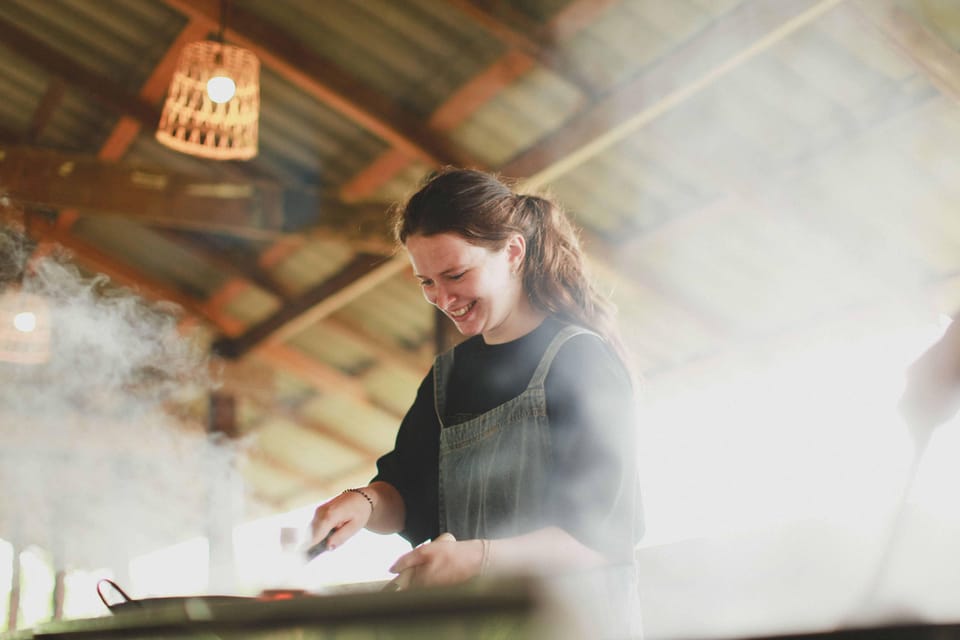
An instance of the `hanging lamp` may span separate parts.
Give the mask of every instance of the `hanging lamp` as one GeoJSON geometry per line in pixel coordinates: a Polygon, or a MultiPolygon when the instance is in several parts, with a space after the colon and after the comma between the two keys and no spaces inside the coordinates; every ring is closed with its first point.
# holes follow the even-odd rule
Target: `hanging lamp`
{"type": "Polygon", "coordinates": [[[219,32],[216,39],[194,42],[185,46],[181,54],[169,88],[155,138],[162,144],[178,151],[203,158],[222,160],[245,160],[255,157],[258,151],[258,132],[260,88],[259,83],[260,62],[252,51],[224,43],[227,17],[227,2],[223,0],[221,4],[219,32]]]}

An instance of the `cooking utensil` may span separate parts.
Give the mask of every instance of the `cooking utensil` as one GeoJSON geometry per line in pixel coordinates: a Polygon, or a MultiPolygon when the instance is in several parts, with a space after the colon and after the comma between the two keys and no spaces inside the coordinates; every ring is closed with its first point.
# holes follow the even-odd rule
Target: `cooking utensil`
{"type": "Polygon", "coordinates": [[[330,537],[337,529],[332,529],[321,541],[310,547],[306,550],[307,561],[313,560],[315,557],[328,550],[328,545],[330,537]]]}
{"type": "Polygon", "coordinates": [[[247,596],[215,595],[154,597],[138,599],[131,598],[122,588],[113,581],[105,578],[97,582],[96,589],[97,593],[104,605],[113,613],[173,606],[185,606],[188,602],[201,601],[208,604],[221,604],[245,602],[255,599],[247,596]]]}

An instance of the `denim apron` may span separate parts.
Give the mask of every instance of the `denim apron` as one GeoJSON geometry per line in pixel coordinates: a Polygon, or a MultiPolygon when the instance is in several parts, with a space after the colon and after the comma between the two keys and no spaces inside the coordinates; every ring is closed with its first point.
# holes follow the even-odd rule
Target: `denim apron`
{"type": "Polygon", "coordinates": [[[459,424],[446,425],[446,388],[454,362],[454,349],[437,356],[434,369],[435,409],[441,425],[439,456],[439,531],[452,533],[459,540],[515,536],[545,526],[543,511],[552,456],[544,384],[551,362],[565,342],[576,335],[591,332],[580,327],[566,326],[558,332],[546,349],[527,387],[522,393],[489,411],[459,424]]]}
{"type": "MultiPolygon", "coordinates": [[[[529,532],[549,525],[545,510],[552,451],[544,384],[551,365],[560,348],[573,336],[595,333],[578,326],[566,325],[550,342],[523,393],[484,413],[457,424],[446,425],[446,388],[454,363],[454,350],[450,349],[436,358],[434,369],[435,410],[441,425],[439,455],[439,531],[452,533],[457,540],[509,537],[529,532]]],[[[584,619],[591,632],[583,637],[612,638],[642,638],[634,568],[622,566],[572,576],[557,582],[553,587],[570,598],[571,602],[585,603],[584,619]]]]}

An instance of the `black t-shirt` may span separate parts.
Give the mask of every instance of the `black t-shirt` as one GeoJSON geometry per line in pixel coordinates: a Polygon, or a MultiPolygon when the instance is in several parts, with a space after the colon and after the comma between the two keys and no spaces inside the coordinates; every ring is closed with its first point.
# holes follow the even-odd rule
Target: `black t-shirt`
{"type": "MultiPolygon", "coordinates": [[[[569,339],[557,353],[545,381],[547,413],[553,451],[546,510],[554,523],[587,545],[616,558],[629,553],[642,530],[636,472],[636,414],[630,379],[620,361],[600,338],[585,333],[569,339]]],[[[551,316],[533,331],[509,343],[488,345],[477,335],[455,347],[454,366],[448,382],[445,425],[458,424],[516,397],[526,388],[546,348],[564,324],[551,316]]],[[[401,423],[394,450],[379,459],[377,479],[395,486],[405,502],[406,522],[401,535],[415,545],[439,535],[438,494],[439,421],[435,411],[432,369],[419,387],[415,401],[401,423]]]]}

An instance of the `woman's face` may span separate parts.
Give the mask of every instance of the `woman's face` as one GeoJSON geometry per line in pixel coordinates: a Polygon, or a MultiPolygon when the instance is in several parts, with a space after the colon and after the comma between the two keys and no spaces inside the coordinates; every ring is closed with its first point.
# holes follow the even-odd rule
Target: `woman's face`
{"type": "Polygon", "coordinates": [[[468,242],[464,237],[454,233],[444,233],[430,236],[414,235],[407,238],[406,245],[415,275],[419,280],[426,300],[441,310],[454,322],[461,333],[467,336],[482,334],[488,343],[506,342],[520,336],[517,329],[523,329],[529,306],[523,293],[522,280],[518,273],[525,251],[524,239],[518,234],[510,239],[502,249],[494,251],[468,242]]]}

